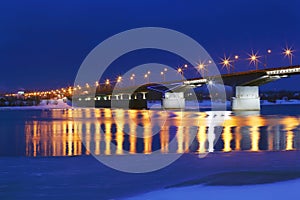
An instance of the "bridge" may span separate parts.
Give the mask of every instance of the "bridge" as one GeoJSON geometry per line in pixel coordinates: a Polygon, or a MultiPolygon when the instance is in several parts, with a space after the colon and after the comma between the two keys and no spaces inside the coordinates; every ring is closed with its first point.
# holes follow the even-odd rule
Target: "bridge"
{"type": "Polygon", "coordinates": [[[210,76],[178,81],[155,83],[148,83],[138,88],[132,87],[117,88],[109,87],[104,87],[101,89],[96,89],[96,93],[95,96],[84,95],[80,95],[80,98],[73,100],[79,104],[88,101],[94,101],[95,105],[99,107],[109,107],[113,104],[118,107],[127,107],[124,105],[129,105],[130,108],[147,108],[147,101],[160,98],[163,108],[170,109],[184,109],[186,101],[185,96],[185,92],[193,88],[201,87],[207,85],[224,85],[232,87],[235,92],[235,95],[232,99],[232,110],[260,110],[259,86],[274,81],[294,75],[300,74],[300,65],[295,66],[281,67],[247,71],[248,72],[239,72],[214,76],[210,76]]]}

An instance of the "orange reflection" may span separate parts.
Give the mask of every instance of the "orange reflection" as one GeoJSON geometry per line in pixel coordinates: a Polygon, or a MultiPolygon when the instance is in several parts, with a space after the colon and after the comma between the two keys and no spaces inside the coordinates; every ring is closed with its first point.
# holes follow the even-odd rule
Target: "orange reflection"
{"type": "Polygon", "coordinates": [[[205,153],[206,151],[205,142],[206,144],[206,126],[200,126],[198,129],[197,138],[199,145],[198,150],[196,150],[200,153],[205,153]]]}
{"type": "Polygon", "coordinates": [[[231,151],[231,141],[233,137],[232,138],[231,127],[229,126],[225,126],[223,130],[222,138],[224,142],[224,146],[223,150],[224,152],[228,152],[231,151]]]}
{"type": "Polygon", "coordinates": [[[136,152],[136,141],[137,143],[136,134],[136,124],[134,123],[130,123],[130,133],[128,133],[129,135],[130,148],[129,152],[132,154],[135,154],[136,152]]]}
{"type": "Polygon", "coordinates": [[[286,131],[286,150],[291,150],[295,149],[293,147],[293,143],[294,135],[292,130],[296,128],[299,124],[297,119],[294,117],[286,117],[281,120],[281,123],[285,125],[287,133],[286,131]]]}
{"type": "MultiPolygon", "coordinates": [[[[156,127],[161,117],[167,120],[159,133],[160,141],[154,145],[161,146],[160,152],[165,154],[168,153],[185,153],[191,150],[197,152],[202,153],[215,151],[214,142],[218,139],[223,141],[224,147],[215,150],[217,151],[229,152],[233,150],[230,144],[235,143],[235,151],[249,148],[249,143],[251,143],[251,151],[259,151],[259,144],[268,145],[264,149],[273,150],[293,150],[299,148],[296,143],[295,130],[299,127],[299,122],[297,118],[293,117],[274,118],[270,117],[264,118],[260,116],[231,116],[226,118],[223,124],[223,132],[220,138],[216,138],[216,130],[218,124],[213,124],[213,118],[207,118],[205,114],[201,113],[185,112],[182,113],[178,111],[164,114],[155,111],[123,110],[119,109],[115,110],[105,109],[78,109],[64,111],[55,109],[51,115],[56,120],[36,120],[25,123],[25,137],[26,147],[25,151],[27,156],[65,156],[82,155],[82,140],[87,150],[85,154],[106,155],[116,154],[120,155],[128,153],[132,154],[141,153],[148,154],[152,153],[153,131],[153,126],[156,127]],[[177,146],[175,150],[170,150],[169,144],[172,132],[171,126],[176,127],[176,137],[174,138],[177,146]],[[267,139],[260,138],[261,126],[267,126],[267,139]],[[190,141],[194,136],[196,128],[198,128],[196,135],[197,147],[189,147],[190,141]],[[137,124],[142,125],[141,133],[143,136],[143,140],[137,140],[137,124]],[[125,124],[129,124],[129,137],[125,137],[125,124]],[[125,143],[130,145],[128,152],[123,149],[125,143]],[[249,133],[241,134],[241,128],[249,130],[249,133]],[[112,136],[112,126],[116,126],[116,133],[112,136]],[[188,115],[195,115],[197,120],[194,119],[190,120],[188,115]],[[153,123],[151,117],[155,116],[157,121],[153,123]],[[101,124],[105,126],[105,130],[101,131],[101,124]],[[143,149],[137,149],[137,145],[143,146],[143,149]],[[230,131],[235,127],[235,132],[230,131]],[[261,139],[267,141],[261,143],[261,139]],[[167,114],[172,117],[166,117],[167,114]],[[91,118],[82,118],[87,116],[91,118]]],[[[47,112],[44,116],[48,116],[47,112]]]]}

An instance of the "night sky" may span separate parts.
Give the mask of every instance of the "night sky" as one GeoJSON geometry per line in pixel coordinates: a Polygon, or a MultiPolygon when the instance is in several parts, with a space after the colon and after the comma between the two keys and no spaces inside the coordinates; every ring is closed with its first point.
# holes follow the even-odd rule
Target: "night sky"
{"type": "MultiPolygon", "coordinates": [[[[73,84],[77,71],[86,55],[100,42],[113,35],[126,30],[134,28],[152,26],[170,28],[184,33],[198,41],[211,55],[217,63],[224,54],[231,55],[239,54],[242,59],[246,59],[247,55],[251,50],[258,51],[262,56],[269,47],[273,51],[268,61],[269,67],[277,67],[289,65],[288,59],[283,59],[282,50],[286,45],[294,47],[294,64],[300,64],[300,1],[267,1],[257,0],[207,1],[191,0],[187,1],[181,0],[165,1],[159,0],[143,1],[139,0],[123,1],[112,0],[108,1],[92,0],[47,1],[33,0],[21,1],[9,0],[0,3],[0,91],[15,91],[21,88],[28,89],[45,89],[58,88],[73,84]]],[[[124,58],[114,63],[114,70],[108,70],[107,75],[112,77],[124,73],[132,66],[146,62],[152,61],[164,63],[174,67],[181,65],[181,61],[161,52],[152,52],[155,56],[151,56],[154,60],[149,60],[146,52],[138,52],[144,56],[124,58]],[[115,72],[117,67],[120,72],[115,72]]],[[[296,76],[287,80],[283,80],[264,86],[263,89],[274,90],[288,89],[293,90],[300,90],[300,77],[296,76]]],[[[235,65],[237,71],[242,71],[253,69],[246,60],[242,60],[235,65]]]]}

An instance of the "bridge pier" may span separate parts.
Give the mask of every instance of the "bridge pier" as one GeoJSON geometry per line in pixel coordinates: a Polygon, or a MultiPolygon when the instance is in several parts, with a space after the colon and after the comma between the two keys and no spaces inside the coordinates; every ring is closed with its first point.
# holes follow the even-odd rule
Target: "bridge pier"
{"type": "Polygon", "coordinates": [[[260,110],[260,103],[259,90],[258,86],[236,86],[235,92],[236,94],[234,98],[233,96],[232,103],[232,110],[260,110]]]}
{"type": "Polygon", "coordinates": [[[162,103],[163,101],[163,107],[167,109],[184,109],[185,107],[185,103],[184,92],[177,92],[171,93],[167,92],[164,97],[162,103]]]}

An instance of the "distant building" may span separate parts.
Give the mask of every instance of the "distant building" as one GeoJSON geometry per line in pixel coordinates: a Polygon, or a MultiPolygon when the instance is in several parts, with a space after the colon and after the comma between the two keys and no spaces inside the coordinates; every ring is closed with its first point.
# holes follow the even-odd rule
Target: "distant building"
{"type": "Polygon", "coordinates": [[[19,90],[17,93],[17,98],[20,99],[24,99],[25,97],[25,91],[23,90],[19,90]]]}

